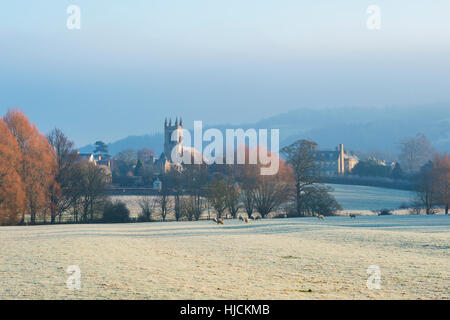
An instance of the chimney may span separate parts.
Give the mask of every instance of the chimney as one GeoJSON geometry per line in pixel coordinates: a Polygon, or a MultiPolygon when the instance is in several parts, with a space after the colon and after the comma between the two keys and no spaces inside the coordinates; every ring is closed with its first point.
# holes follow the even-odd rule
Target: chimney
{"type": "Polygon", "coordinates": [[[345,165],[344,152],[344,148],[343,144],[339,144],[339,160],[340,174],[344,174],[345,172],[345,165]]]}

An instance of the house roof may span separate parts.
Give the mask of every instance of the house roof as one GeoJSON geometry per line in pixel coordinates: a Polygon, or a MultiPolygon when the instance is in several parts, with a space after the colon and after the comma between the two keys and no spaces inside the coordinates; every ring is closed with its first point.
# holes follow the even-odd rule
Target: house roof
{"type": "Polygon", "coordinates": [[[352,154],[345,154],[345,158],[347,159],[351,159],[357,161],[359,161],[359,159],[356,155],[352,154]]]}
{"type": "Polygon", "coordinates": [[[94,155],[91,153],[80,153],[79,152],[78,157],[83,158],[90,158],[94,155]]]}

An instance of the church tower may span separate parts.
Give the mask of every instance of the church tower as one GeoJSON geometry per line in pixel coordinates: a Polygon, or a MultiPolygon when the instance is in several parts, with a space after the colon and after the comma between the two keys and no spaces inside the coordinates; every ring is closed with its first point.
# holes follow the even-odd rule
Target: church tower
{"type": "Polygon", "coordinates": [[[177,117],[174,124],[172,126],[172,120],[170,119],[168,124],[166,117],[164,128],[164,151],[165,155],[170,162],[172,162],[172,158],[171,156],[173,148],[177,148],[177,151],[180,157],[183,155],[183,122],[180,116],[179,122],[177,117]],[[176,141],[171,140],[174,131],[176,136],[176,141]],[[177,142],[179,144],[177,147],[177,142]]]}

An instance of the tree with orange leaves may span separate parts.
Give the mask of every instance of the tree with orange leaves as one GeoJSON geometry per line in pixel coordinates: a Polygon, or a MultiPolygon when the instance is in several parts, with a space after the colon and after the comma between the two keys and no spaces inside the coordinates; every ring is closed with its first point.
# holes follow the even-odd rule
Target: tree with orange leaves
{"type": "Polygon", "coordinates": [[[3,119],[16,141],[21,154],[18,172],[21,178],[26,196],[26,209],[21,218],[21,222],[24,222],[26,212],[30,217],[31,223],[35,224],[38,215],[44,215],[49,209],[51,204],[49,195],[52,185],[54,189],[54,181],[57,169],[54,153],[46,137],[40,133],[36,126],[30,123],[28,119],[24,113],[18,110],[10,110],[3,119]]]}
{"type": "Polygon", "coordinates": [[[21,162],[21,152],[17,142],[9,130],[5,122],[0,117],[0,225],[9,225],[18,223],[21,215],[25,210],[25,197],[24,186],[21,177],[18,172],[20,170],[21,162]]]}

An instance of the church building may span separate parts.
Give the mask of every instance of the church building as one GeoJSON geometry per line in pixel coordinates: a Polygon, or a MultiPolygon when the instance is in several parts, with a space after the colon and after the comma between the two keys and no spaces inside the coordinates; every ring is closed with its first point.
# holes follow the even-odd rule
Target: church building
{"type": "Polygon", "coordinates": [[[182,119],[178,120],[178,116],[172,125],[172,118],[168,122],[166,117],[164,127],[164,152],[160,155],[159,159],[155,163],[156,167],[163,173],[169,172],[173,164],[172,157],[172,151],[175,147],[178,154],[181,158],[183,155],[183,123],[182,119]],[[177,137],[172,142],[172,136],[177,137]]]}

